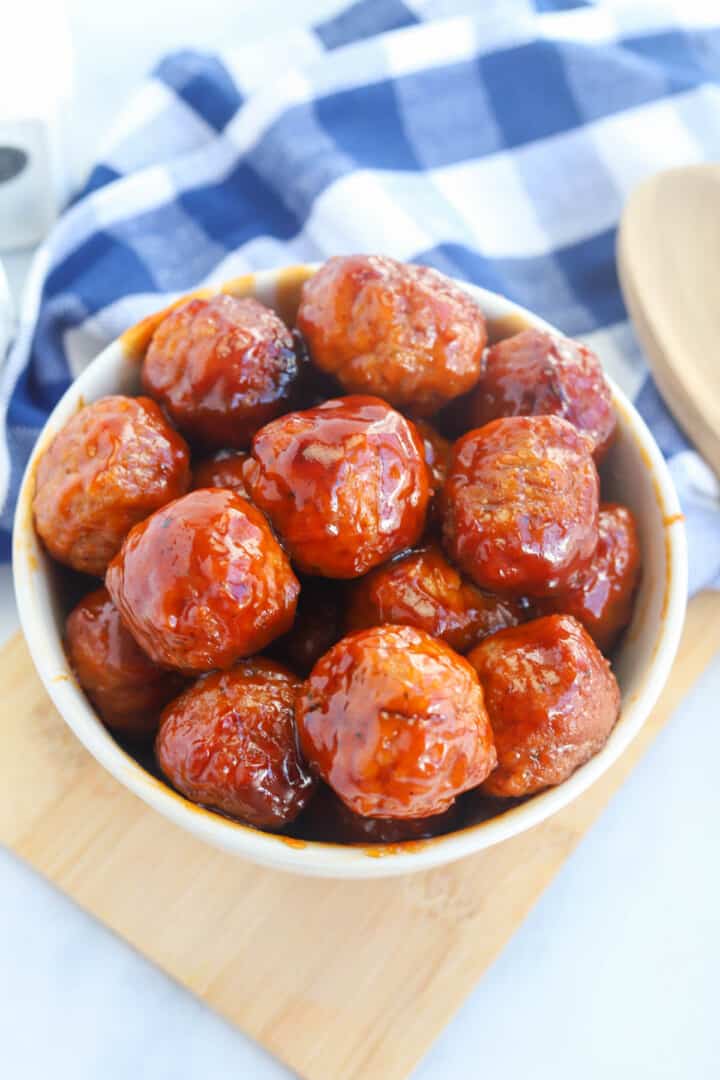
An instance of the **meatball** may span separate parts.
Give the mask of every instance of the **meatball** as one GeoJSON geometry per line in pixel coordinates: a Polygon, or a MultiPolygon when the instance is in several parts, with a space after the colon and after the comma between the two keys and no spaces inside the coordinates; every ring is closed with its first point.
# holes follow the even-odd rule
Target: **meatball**
{"type": "Polygon", "coordinates": [[[417,541],[423,530],[429,493],[428,476],[420,438],[413,424],[378,398],[355,396],[327,401],[319,407],[286,415],[257,432],[245,476],[253,501],[268,515],[295,564],[302,572],[333,578],[354,578],[417,541]]]}
{"type": "Polygon", "coordinates": [[[49,552],[57,560],[87,574],[101,577],[132,526],[187,490],[190,478],[189,450],[180,435],[170,426],[157,404],[146,397],[107,396],[80,409],[57,434],[38,462],[33,508],[36,530],[49,552]]]}
{"type": "Polygon", "coordinates": [[[307,578],[303,580],[295,620],[289,632],[272,644],[272,651],[295,672],[305,677],[320,657],[343,636],[343,599],[336,584],[320,578],[307,578]]]}
{"type": "Polygon", "coordinates": [[[393,819],[364,817],[351,811],[334,793],[328,786],[321,784],[297,825],[299,834],[309,839],[346,844],[393,844],[426,839],[451,831],[457,825],[458,815],[455,803],[443,813],[424,818],[393,819]]]}
{"type": "Polygon", "coordinates": [[[248,459],[248,454],[241,452],[221,451],[215,456],[202,460],[193,467],[191,487],[193,490],[201,488],[217,487],[232,490],[242,497],[247,498],[249,494],[247,490],[244,478],[245,465],[248,459]]]}
{"type": "Polygon", "coordinates": [[[622,632],[631,620],[640,567],[639,543],[633,515],[626,507],[615,504],[602,504],[599,513],[599,537],[596,552],[588,569],[565,590],[553,597],[536,601],[535,606],[538,613],[558,612],[572,615],[581,622],[603,653],[609,653],[622,632]]]}
{"type": "Polygon", "coordinates": [[[487,351],[479,384],[470,396],[467,407],[466,427],[479,427],[502,416],[555,415],[565,418],[590,438],[596,461],[601,460],[612,440],[616,424],[610,389],[597,356],[588,348],[575,341],[535,329],[527,329],[494,345],[487,351]]]}
{"type": "Polygon", "coordinates": [[[107,727],[121,734],[132,736],[147,736],[156,734],[163,707],[181,692],[185,684],[183,677],[158,666],[142,651],[122,622],[118,610],[105,588],[99,588],[84,597],[71,612],[66,621],[66,648],[70,662],[80,684],[107,727]]]}
{"type": "Polygon", "coordinates": [[[442,499],[444,515],[443,534],[447,554],[478,585],[491,591],[513,594],[547,595],[568,586],[574,574],[586,569],[597,547],[599,481],[587,438],[565,420],[552,416],[502,418],[469,433],[456,442],[442,499]]]}
{"type": "Polygon", "coordinates": [[[258,651],[292,626],[300,586],[261,512],[230,490],[204,489],[188,493],[134,528],[108,569],[105,583],[125,622],[142,648],[157,662],[188,672],[230,667],[237,660],[258,651]]]}
{"type": "Polygon", "coordinates": [[[431,544],[421,549],[401,556],[377,568],[350,587],[347,620],[348,629],[353,630],[389,623],[413,626],[443,640],[458,652],[465,652],[484,637],[505,627],[517,625],[521,620],[521,609],[514,603],[483,592],[463,577],[447,560],[437,545],[431,544]]]}
{"type": "Polygon", "coordinates": [[[609,665],[583,627],[571,616],[551,615],[503,631],[484,640],[467,657],[480,677],[497,750],[498,765],[483,785],[482,791],[491,796],[522,797],[563,782],[604,745],[619,715],[620,693],[609,665]]]}
{"type": "Polygon", "coordinates": [[[257,429],[286,410],[299,380],[300,369],[291,332],[274,312],[252,298],[238,299],[228,295],[219,295],[210,299],[194,298],[169,313],[155,330],[143,364],[142,377],[144,389],[161,403],[181,431],[193,442],[209,448],[246,448],[257,429]]]}
{"type": "Polygon", "coordinates": [[[347,635],[317,662],[297,699],[296,715],[301,744],[306,759],[351,810],[363,816],[393,818],[426,817],[445,812],[459,794],[482,783],[496,763],[496,757],[480,684],[471,666],[446,645],[411,627],[383,626],[347,635]]]}
{"type": "Polygon", "coordinates": [[[433,269],[403,264],[387,257],[358,255],[331,258],[304,284],[297,319],[315,365],[337,378],[348,392],[375,394],[419,416],[429,416],[449,400],[471,389],[478,379],[487,336],[485,320],[479,308],[463,289],[433,269]]]}
{"type": "Polygon", "coordinates": [[[260,828],[279,829],[291,822],[305,806],[317,785],[299,754],[294,719],[294,707],[298,684],[294,675],[279,664],[261,657],[243,661],[231,670],[203,676],[164,711],[156,742],[156,756],[161,770],[174,787],[191,800],[260,828]]]}

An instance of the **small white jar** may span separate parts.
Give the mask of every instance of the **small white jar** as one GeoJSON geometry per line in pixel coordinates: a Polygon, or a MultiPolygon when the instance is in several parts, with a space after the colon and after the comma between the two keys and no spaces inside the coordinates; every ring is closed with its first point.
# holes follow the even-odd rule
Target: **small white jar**
{"type": "Polygon", "coordinates": [[[23,0],[22,4],[13,6],[12,18],[4,20],[0,41],[0,252],[32,246],[44,238],[67,194],[67,184],[62,165],[61,142],[61,122],[70,97],[72,66],[71,40],[63,5],[51,0],[23,0]]]}

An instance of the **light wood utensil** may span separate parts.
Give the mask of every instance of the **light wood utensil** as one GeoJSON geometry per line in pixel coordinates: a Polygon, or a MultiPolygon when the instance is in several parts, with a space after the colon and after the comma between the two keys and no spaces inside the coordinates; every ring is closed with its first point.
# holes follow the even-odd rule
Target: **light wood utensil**
{"type": "Polygon", "coordinates": [[[665,171],[645,181],[632,193],[622,218],[617,249],[619,275],[625,301],[656,381],[670,410],[716,473],[720,476],[720,165],[697,165],[665,171]]]}

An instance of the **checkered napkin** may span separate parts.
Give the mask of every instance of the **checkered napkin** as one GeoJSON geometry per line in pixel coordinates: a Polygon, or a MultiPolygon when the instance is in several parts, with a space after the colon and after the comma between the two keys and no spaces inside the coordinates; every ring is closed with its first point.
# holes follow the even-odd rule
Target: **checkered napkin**
{"type": "Polygon", "coordinates": [[[47,414],[70,381],[103,346],[129,325],[200,282],[219,282],[247,271],[353,252],[380,252],[415,261],[508,295],[598,351],[607,369],[634,400],[668,459],[687,514],[691,547],[691,588],[720,581],[720,492],[716,480],[673,423],[646,369],[623,307],[614,264],[615,230],[627,194],[641,178],[663,168],[720,157],[720,30],[714,4],[685,0],[681,3],[559,0],[362,0],[313,29],[215,55],[181,51],[164,58],[112,130],[85,187],[54,228],[31,273],[21,326],[0,383],[4,422],[0,450],[0,543],[7,558],[13,505],[24,463],[47,414]]]}

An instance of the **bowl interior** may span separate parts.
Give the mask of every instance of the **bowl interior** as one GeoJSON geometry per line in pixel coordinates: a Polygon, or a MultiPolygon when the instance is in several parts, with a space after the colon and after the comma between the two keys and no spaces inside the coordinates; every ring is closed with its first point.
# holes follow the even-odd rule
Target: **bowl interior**
{"type": "MultiPolygon", "coordinates": [[[[13,557],[15,585],[21,621],[35,665],[60,713],[92,754],[120,781],[172,820],[214,844],[267,865],[307,874],[360,877],[380,876],[428,868],[471,853],[529,828],[571,801],[610,766],[640,728],[661,689],[676,650],[683,621],[687,584],[684,529],[675,492],[663,458],[641,418],[617,387],[612,387],[618,416],[618,436],[603,466],[603,498],[628,504],[637,518],[642,555],[642,578],[633,619],[615,657],[614,668],[622,693],[622,714],[604,749],[559,787],[540,794],[494,818],[430,840],[368,848],[294,840],[259,832],[193,805],[146,771],[115,742],[93,711],[70,671],[62,647],[63,620],[68,608],[67,579],[48,558],[34,534],[31,509],[35,465],[44,446],[79,407],[108,393],[136,393],[139,389],[139,361],[162,312],[143,321],[110,346],[83,372],[57,405],[36,446],[22,485],[16,516],[13,557]]],[[[221,290],[237,295],[253,295],[276,309],[288,321],[293,322],[302,283],[312,272],[311,267],[298,267],[248,276],[226,283],[221,290]]],[[[530,325],[547,327],[543,321],[495,294],[466,285],[488,317],[491,338],[499,339],[530,325]]]]}

